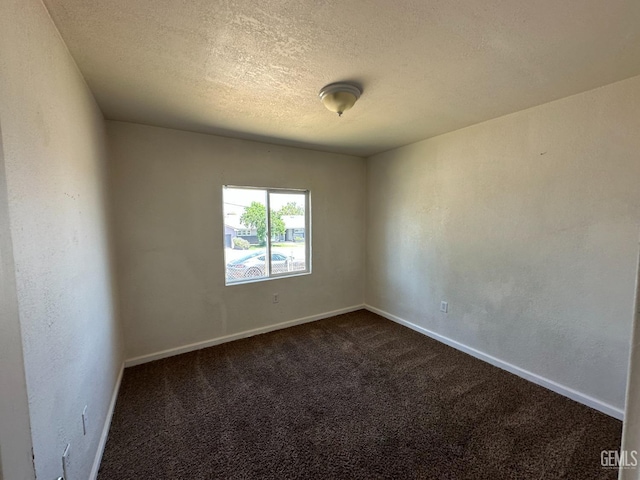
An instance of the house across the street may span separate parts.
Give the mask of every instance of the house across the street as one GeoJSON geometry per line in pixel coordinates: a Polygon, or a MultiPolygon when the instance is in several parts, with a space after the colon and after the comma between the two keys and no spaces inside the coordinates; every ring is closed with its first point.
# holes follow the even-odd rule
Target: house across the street
{"type": "Polygon", "coordinates": [[[225,216],[224,226],[225,230],[225,248],[233,248],[233,238],[241,238],[247,241],[252,245],[258,245],[259,243],[256,229],[249,228],[240,222],[240,216],[235,214],[230,214],[225,216]]]}
{"type": "Polygon", "coordinates": [[[286,232],[285,230],[284,241],[299,242],[304,241],[305,237],[305,219],[304,215],[285,215],[281,217],[285,224],[286,232]]]}

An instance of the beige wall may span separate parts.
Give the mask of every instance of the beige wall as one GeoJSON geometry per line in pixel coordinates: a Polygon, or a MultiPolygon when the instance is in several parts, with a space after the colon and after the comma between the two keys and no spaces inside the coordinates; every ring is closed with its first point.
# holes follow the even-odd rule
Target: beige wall
{"type": "Polygon", "coordinates": [[[112,174],[112,191],[115,209],[118,283],[125,330],[127,358],[134,358],[280,323],[362,304],[364,288],[364,160],[359,158],[119,122],[107,122],[112,174]],[[313,273],[309,275],[226,287],[224,283],[222,188],[224,184],[309,189],[311,193],[313,273]],[[272,304],[272,293],[279,293],[280,303],[272,304]]]}
{"type": "MultiPolygon", "coordinates": [[[[16,308],[21,332],[36,478],[51,479],[62,475],[61,457],[67,443],[71,443],[69,479],[89,479],[115,383],[122,363],[122,350],[112,297],[107,217],[104,121],[82,77],[40,0],[4,0],[0,17],[0,114],[9,224],[14,264],[16,308]],[[81,413],[86,404],[90,415],[89,434],[83,435],[81,413]]],[[[8,457],[3,443],[2,467],[8,471],[16,460],[8,457]]],[[[4,475],[12,479],[31,478],[26,472],[21,476],[4,475]]],[[[31,456],[30,450],[21,453],[31,456]]]]}
{"type": "Polygon", "coordinates": [[[584,395],[620,412],[623,408],[632,318],[640,212],[640,76],[371,157],[367,164],[367,304],[584,395]],[[450,314],[439,313],[440,300],[449,301],[450,314]]]}

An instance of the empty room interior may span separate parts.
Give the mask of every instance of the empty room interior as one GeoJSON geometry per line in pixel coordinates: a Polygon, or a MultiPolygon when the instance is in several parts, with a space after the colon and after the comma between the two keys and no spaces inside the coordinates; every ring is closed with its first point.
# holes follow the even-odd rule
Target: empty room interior
{"type": "Polygon", "coordinates": [[[0,14],[0,480],[255,479],[640,479],[640,339],[637,304],[640,226],[640,2],[628,0],[455,1],[336,1],[2,0],[0,14]]]}

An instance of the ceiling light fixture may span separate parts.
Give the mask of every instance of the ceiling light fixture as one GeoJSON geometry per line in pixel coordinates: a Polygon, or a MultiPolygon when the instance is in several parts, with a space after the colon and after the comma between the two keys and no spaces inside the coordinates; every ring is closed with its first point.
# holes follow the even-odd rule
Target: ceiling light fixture
{"type": "Polygon", "coordinates": [[[342,116],[343,112],[352,108],[362,93],[361,89],[354,85],[347,83],[343,83],[339,82],[330,84],[322,88],[319,93],[319,97],[327,109],[338,114],[338,116],[342,116]]]}

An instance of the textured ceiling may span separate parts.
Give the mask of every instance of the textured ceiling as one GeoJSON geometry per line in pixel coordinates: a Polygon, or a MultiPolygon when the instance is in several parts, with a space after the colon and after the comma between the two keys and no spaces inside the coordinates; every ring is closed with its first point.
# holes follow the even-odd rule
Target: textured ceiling
{"type": "Polygon", "coordinates": [[[640,0],[370,0],[333,1],[165,0],[43,0],[107,118],[345,153],[368,155],[640,74],[640,0]],[[340,118],[326,110],[316,96],[324,84],[343,80],[361,83],[364,93],[355,107],[340,118]]]}

